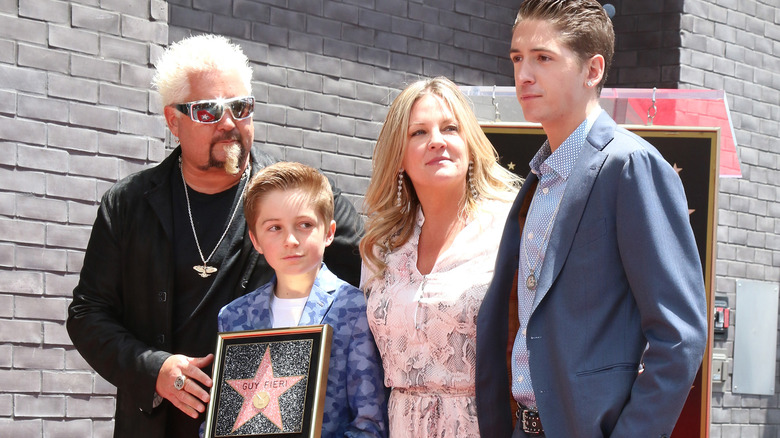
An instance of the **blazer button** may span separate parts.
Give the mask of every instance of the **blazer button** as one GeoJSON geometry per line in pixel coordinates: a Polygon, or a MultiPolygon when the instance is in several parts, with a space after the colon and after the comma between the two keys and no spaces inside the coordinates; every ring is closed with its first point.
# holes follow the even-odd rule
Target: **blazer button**
{"type": "Polygon", "coordinates": [[[161,302],[166,302],[167,300],[167,293],[164,291],[162,291],[158,293],[158,301],[161,302]]]}

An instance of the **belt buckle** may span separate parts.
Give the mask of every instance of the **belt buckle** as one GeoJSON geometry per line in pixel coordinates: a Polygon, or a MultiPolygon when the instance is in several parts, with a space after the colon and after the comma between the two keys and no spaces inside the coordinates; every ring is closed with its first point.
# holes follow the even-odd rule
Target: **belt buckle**
{"type": "Polygon", "coordinates": [[[522,427],[524,432],[530,434],[542,434],[544,431],[540,419],[538,411],[522,407],[521,408],[521,415],[522,427]]]}

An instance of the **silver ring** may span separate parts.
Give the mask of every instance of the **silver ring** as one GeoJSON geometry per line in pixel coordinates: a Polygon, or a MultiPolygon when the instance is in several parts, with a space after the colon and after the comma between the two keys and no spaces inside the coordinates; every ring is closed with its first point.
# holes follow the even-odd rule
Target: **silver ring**
{"type": "Polygon", "coordinates": [[[175,379],[174,384],[175,389],[180,390],[182,390],[186,382],[186,378],[184,375],[180,375],[175,379]]]}

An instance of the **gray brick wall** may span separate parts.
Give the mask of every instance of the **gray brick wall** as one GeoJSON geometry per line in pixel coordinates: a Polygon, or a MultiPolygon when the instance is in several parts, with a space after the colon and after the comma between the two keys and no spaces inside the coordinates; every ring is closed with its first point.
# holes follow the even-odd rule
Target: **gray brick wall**
{"type": "Polygon", "coordinates": [[[72,291],[75,286],[100,195],[117,179],[164,157],[164,126],[153,94],[148,89],[152,59],[168,42],[167,4],[160,1],[116,1],[2,0],[0,4],[0,141],[5,152],[0,162],[0,332],[0,388],[0,435],[32,437],[110,437],[113,430],[114,388],[93,372],[72,346],[64,326],[72,291]]]}
{"type": "MultiPolygon", "coordinates": [[[[461,85],[512,85],[512,69],[507,57],[510,28],[519,0],[235,0],[218,2],[202,0],[79,0],[0,0],[0,144],[7,153],[0,155],[0,417],[1,435],[32,437],[110,437],[113,431],[114,387],[94,373],[72,346],[64,328],[65,312],[83,260],[83,252],[101,194],[118,179],[163,159],[167,152],[158,96],[149,89],[153,63],[167,44],[191,33],[211,32],[227,34],[243,47],[255,69],[254,79],[256,140],[272,155],[314,165],[331,175],[359,208],[370,174],[372,148],[390,101],[406,83],[422,76],[445,74],[461,85]]],[[[714,88],[726,90],[737,137],[743,179],[720,179],[716,293],[734,300],[736,278],[780,282],[780,149],[778,139],[780,112],[780,9],[774,0],[674,0],[643,2],[616,0],[617,53],[607,87],[714,88]]],[[[779,397],[731,394],[729,380],[713,387],[711,437],[780,437],[779,397]]],[[[730,355],[733,350],[733,328],[727,342],[714,345],[730,355]]]]}
{"type": "Polygon", "coordinates": [[[780,283],[780,143],[780,56],[780,4],[773,0],[738,1],[734,0],[686,0],[681,18],[681,59],[679,88],[716,88],[725,90],[735,131],[743,177],[739,179],[720,179],[718,238],[716,269],[716,296],[727,297],[732,308],[731,325],[727,341],[715,341],[713,351],[727,356],[725,383],[713,383],[711,438],[760,437],[780,437],[780,400],[777,395],[767,396],[736,394],[731,392],[731,374],[737,317],[749,317],[736,308],[736,279],[746,279],[780,283]]]}

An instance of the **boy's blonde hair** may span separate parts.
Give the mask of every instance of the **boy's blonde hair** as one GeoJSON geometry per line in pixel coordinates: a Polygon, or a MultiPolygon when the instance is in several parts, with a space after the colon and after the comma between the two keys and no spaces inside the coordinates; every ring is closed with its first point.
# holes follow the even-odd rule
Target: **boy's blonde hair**
{"type": "Polygon", "coordinates": [[[252,179],[246,190],[244,202],[244,214],[250,229],[254,226],[259,215],[259,206],[268,193],[275,190],[291,190],[298,189],[304,192],[307,202],[312,205],[319,218],[327,225],[333,220],[334,212],[334,203],[331,185],[325,176],[312,167],[297,162],[279,162],[261,169],[252,179]]]}

